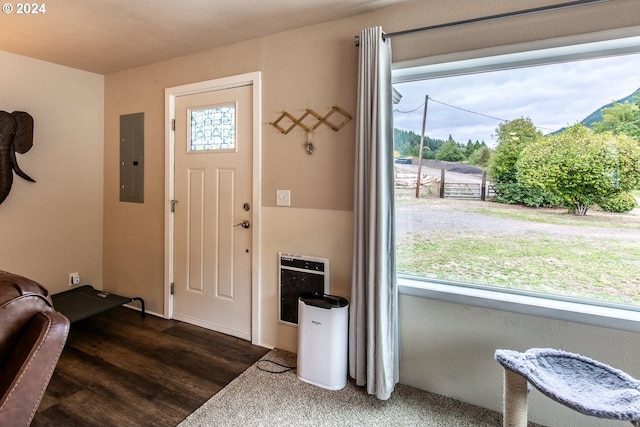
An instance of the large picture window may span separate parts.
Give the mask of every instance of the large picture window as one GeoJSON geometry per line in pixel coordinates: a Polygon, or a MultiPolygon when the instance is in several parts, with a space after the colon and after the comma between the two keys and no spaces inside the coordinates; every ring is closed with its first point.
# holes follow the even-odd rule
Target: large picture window
{"type": "Polygon", "coordinates": [[[640,307],[640,189],[640,80],[637,76],[640,54],[624,50],[621,55],[604,54],[600,45],[591,52],[576,57],[543,57],[517,66],[497,60],[488,70],[485,59],[481,73],[470,60],[467,72],[454,62],[449,76],[443,64],[418,69],[413,78],[410,69],[397,70],[394,92],[399,101],[394,107],[394,137],[396,180],[397,273],[419,280],[583,300],[598,304],[622,304],[630,308],[640,307]]]}

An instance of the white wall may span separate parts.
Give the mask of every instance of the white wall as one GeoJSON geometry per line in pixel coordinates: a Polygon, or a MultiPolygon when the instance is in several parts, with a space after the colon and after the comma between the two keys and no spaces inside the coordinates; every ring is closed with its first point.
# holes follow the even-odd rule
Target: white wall
{"type": "MultiPolygon", "coordinates": [[[[410,385],[498,411],[502,412],[503,370],[493,357],[495,349],[510,349],[521,351],[534,347],[543,347],[561,349],[590,357],[620,369],[635,377],[640,379],[639,334],[575,323],[439,301],[405,295],[401,295],[399,304],[401,343],[401,382],[410,385]]],[[[607,421],[582,415],[555,402],[534,389],[529,395],[529,420],[548,426],[621,426],[620,422],[607,421]]]]}
{"type": "Polygon", "coordinates": [[[17,154],[17,160],[22,170],[38,182],[30,183],[15,175],[11,192],[0,208],[0,269],[23,275],[39,282],[54,293],[68,289],[68,275],[72,272],[80,272],[83,283],[90,283],[98,287],[102,287],[102,224],[103,212],[102,193],[104,76],[98,75],[0,51],[0,109],[6,111],[25,111],[34,117],[34,146],[25,154],[17,154]]]}

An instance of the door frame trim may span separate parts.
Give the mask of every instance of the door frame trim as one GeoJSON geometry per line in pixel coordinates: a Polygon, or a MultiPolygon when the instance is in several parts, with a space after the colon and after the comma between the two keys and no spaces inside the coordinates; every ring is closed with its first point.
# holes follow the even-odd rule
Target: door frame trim
{"type": "Polygon", "coordinates": [[[228,89],[244,86],[252,86],[253,118],[252,194],[252,248],[251,261],[252,265],[251,290],[251,342],[255,344],[259,343],[260,295],[260,248],[261,166],[261,73],[257,71],[248,73],[178,86],[165,89],[165,186],[164,229],[165,233],[164,256],[164,317],[169,319],[173,318],[173,296],[170,291],[170,286],[174,279],[173,263],[174,245],[174,216],[171,211],[171,202],[174,198],[175,192],[174,184],[175,174],[175,133],[172,129],[172,123],[175,118],[175,101],[177,97],[228,89]]]}

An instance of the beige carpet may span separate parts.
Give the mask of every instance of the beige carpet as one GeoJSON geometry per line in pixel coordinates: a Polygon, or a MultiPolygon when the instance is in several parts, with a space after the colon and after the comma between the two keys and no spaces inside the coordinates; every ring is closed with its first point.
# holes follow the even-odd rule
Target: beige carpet
{"type": "MultiPolygon", "coordinates": [[[[280,374],[269,373],[259,370],[256,363],[213,397],[181,423],[178,427],[211,426],[411,426],[473,427],[502,426],[501,414],[407,386],[398,385],[388,401],[380,401],[349,381],[344,389],[337,391],[328,390],[305,383],[297,378],[295,370],[280,374]]],[[[274,349],[262,358],[293,366],[297,363],[295,354],[278,349],[274,349]]],[[[269,363],[258,362],[262,368],[274,370],[279,368],[269,363]]]]}

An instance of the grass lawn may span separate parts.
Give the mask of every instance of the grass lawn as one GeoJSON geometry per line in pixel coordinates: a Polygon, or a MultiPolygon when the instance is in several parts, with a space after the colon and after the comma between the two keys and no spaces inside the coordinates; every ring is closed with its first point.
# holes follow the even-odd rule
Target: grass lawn
{"type": "Polygon", "coordinates": [[[397,268],[400,273],[448,280],[539,292],[611,302],[640,305],[640,209],[628,214],[612,214],[593,209],[584,217],[578,217],[557,209],[534,209],[502,205],[490,202],[463,202],[438,199],[402,199],[397,204],[397,216],[406,215],[415,216],[424,210],[427,226],[400,233],[397,240],[397,268]],[[488,232],[481,231],[484,227],[439,229],[428,225],[438,222],[433,221],[434,215],[452,215],[454,211],[458,215],[470,213],[487,221],[508,220],[509,226],[488,232]],[[529,224],[545,224],[543,229],[533,227],[524,231],[517,226],[524,228],[529,224]],[[436,203],[439,209],[429,209],[436,203]]]}

